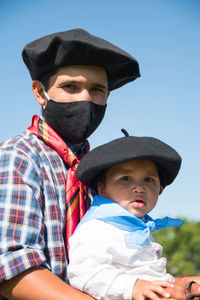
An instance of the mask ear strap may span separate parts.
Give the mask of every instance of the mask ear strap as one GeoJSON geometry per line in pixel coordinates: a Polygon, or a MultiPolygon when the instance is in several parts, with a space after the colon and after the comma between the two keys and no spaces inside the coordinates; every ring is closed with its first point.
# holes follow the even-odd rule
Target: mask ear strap
{"type": "MultiPolygon", "coordinates": [[[[44,94],[48,101],[50,100],[50,98],[45,90],[45,89],[42,83],[40,81],[41,86],[43,90],[44,94]]],[[[43,105],[43,109],[47,108],[46,107],[46,105],[43,105]]]]}

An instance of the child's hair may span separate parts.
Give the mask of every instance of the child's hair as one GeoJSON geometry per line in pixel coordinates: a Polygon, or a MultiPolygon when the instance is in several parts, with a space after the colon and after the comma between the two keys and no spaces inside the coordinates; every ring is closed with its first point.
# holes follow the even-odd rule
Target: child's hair
{"type": "Polygon", "coordinates": [[[106,176],[108,169],[103,170],[99,175],[98,173],[98,175],[94,180],[94,189],[97,193],[98,192],[97,188],[99,183],[105,183],[106,177],[106,176]]]}

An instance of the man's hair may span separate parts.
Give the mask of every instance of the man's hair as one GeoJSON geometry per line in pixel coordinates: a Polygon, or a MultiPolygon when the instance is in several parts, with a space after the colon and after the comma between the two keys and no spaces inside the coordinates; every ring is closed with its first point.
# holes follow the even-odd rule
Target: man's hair
{"type": "Polygon", "coordinates": [[[44,73],[40,76],[39,81],[41,82],[45,89],[45,91],[48,91],[50,83],[50,78],[57,73],[57,69],[54,69],[54,70],[44,73]]]}

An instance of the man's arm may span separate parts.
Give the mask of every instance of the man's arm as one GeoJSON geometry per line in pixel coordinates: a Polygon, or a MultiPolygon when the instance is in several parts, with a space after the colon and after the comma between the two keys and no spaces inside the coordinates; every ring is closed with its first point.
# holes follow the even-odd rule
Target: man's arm
{"type": "Polygon", "coordinates": [[[50,271],[43,267],[38,267],[40,268],[31,269],[11,279],[12,280],[4,281],[0,286],[0,295],[11,300],[69,300],[92,300],[93,298],[73,288],[60,279],[50,271]]]}

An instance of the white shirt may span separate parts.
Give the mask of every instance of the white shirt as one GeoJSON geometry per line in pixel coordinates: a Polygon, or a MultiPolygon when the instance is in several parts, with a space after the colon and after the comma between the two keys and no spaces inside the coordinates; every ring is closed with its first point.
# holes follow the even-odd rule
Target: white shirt
{"type": "Polygon", "coordinates": [[[76,288],[92,296],[97,299],[104,299],[109,300],[118,299],[132,300],[132,295],[134,284],[137,279],[142,279],[151,281],[156,280],[174,281],[174,279],[170,274],[166,273],[166,259],[161,257],[162,253],[162,246],[154,242],[153,237],[150,235],[150,247],[146,248],[137,245],[127,246],[123,236],[128,232],[99,220],[90,220],[80,225],[70,239],[70,245],[68,273],[70,284],[76,288]]]}

